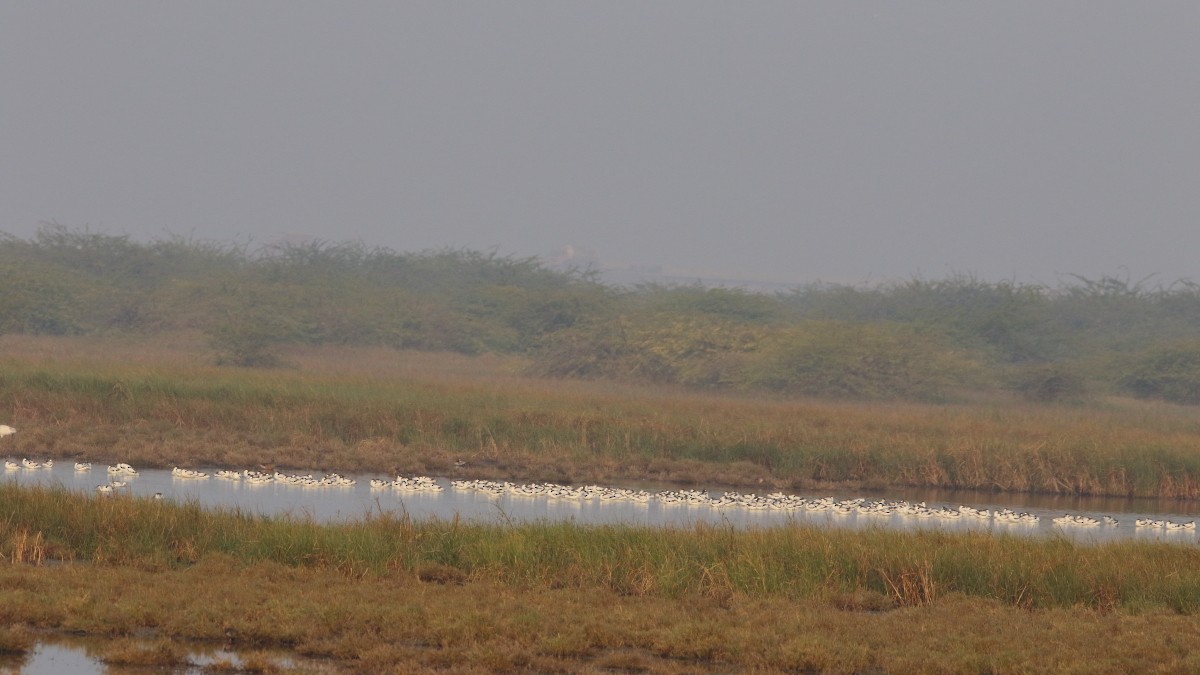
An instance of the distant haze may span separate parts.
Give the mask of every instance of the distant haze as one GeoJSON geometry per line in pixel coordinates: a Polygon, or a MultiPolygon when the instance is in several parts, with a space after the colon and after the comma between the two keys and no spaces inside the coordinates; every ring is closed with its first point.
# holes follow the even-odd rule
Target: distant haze
{"type": "Polygon", "coordinates": [[[427,2],[363,1],[45,2],[34,0],[0,4],[0,230],[27,238],[42,221],[145,239],[172,235],[266,243],[283,239],[355,240],[404,251],[458,247],[590,262],[601,268],[660,270],[669,275],[787,282],[884,280],[966,273],[990,280],[1055,283],[1065,274],[1196,279],[1200,240],[1200,2],[1016,1],[1000,2],[738,2],[699,0],[631,2],[427,2]]]}

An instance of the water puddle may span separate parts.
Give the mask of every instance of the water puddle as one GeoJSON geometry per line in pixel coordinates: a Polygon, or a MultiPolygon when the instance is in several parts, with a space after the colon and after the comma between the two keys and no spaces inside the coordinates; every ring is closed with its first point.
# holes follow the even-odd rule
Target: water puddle
{"type": "Polygon", "coordinates": [[[143,675],[148,672],[193,675],[216,673],[277,672],[327,674],[341,672],[332,664],[302,658],[290,653],[276,650],[241,652],[184,642],[172,643],[172,654],[168,660],[157,655],[159,642],[123,639],[113,640],[100,638],[61,636],[42,636],[31,651],[20,655],[0,655],[0,675],[143,675]]]}

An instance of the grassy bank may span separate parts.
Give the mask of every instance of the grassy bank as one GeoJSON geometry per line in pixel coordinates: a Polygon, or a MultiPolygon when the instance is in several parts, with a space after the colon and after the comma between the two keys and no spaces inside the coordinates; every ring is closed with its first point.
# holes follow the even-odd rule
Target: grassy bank
{"type": "Polygon", "coordinates": [[[1189,614],[1200,609],[1200,551],[1190,547],[1141,543],[1081,545],[1064,540],[960,533],[877,531],[857,532],[802,526],[743,531],[705,525],[684,529],[539,523],[507,527],[456,522],[418,522],[384,515],[349,524],[326,525],[291,519],[271,519],[139,499],[81,496],[57,490],[0,485],[0,500],[7,514],[0,526],[0,551],[8,561],[38,564],[57,560],[168,569],[184,567],[216,554],[242,563],[335,569],[354,576],[400,574],[452,582],[483,581],[517,587],[598,588],[625,595],[676,598],[694,595],[828,600],[846,594],[871,593],[895,605],[922,606],[949,592],[987,598],[1026,608],[1086,606],[1097,610],[1162,608],[1189,614]]]}
{"type": "Polygon", "coordinates": [[[283,647],[370,672],[407,672],[449,668],[459,672],[628,670],[650,672],[693,672],[705,669],[825,672],[1127,672],[1133,668],[1184,671],[1199,667],[1200,551],[1189,547],[1140,543],[1080,547],[1065,541],[930,533],[850,532],[799,527],[745,532],[710,527],[682,530],[535,524],[508,527],[382,519],[335,525],[260,518],[138,499],[101,499],[50,490],[0,486],[5,516],[0,522],[0,625],[28,645],[28,630],[216,641],[241,649],[283,647]]]}
{"type": "Polygon", "coordinates": [[[383,673],[606,672],[692,673],[700,672],[1067,673],[1194,672],[1200,667],[1200,631],[1194,617],[1156,611],[1103,613],[1080,609],[1023,610],[994,601],[951,594],[930,606],[881,609],[873,605],[750,597],[672,599],[623,595],[599,589],[515,588],[488,582],[441,584],[404,576],[354,578],[328,569],[289,568],[267,563],[247,565],[215,555],[190,568],[149,572],[133,568],[86,565],[39,568],[0,565],[0,587],[6,591],[0,622],[27,623],[43,630],[110,636],[139,635],[155,640],[202,640],[244,651],[284,647],[359,672],[383,673]]]}
{"type": "Polygon", "coordinates": [[[149,466],[194,465],[244,467],[261,463],[293,468],[345,471],[408,472],[566,482],[635,479],[802,488],[834,483],[872,488],[892,485],[1195,499],[1200,493],[1200,426],[1187,408],[1127,401],[1081,406],[1038,406],[1010,401],[951,405],[838,403],[697,394],[673,388],[548,380],[517,376],[513,360],[348,348],[297,348],[287,355],[295,367],[284,370],[225,369],[207,365],[204,347],[184,337],[172,342],[123,343],[62,338],[1,338],[0,407],[22,433],[3,440],[3,454],[129,462],[149,466]]]}

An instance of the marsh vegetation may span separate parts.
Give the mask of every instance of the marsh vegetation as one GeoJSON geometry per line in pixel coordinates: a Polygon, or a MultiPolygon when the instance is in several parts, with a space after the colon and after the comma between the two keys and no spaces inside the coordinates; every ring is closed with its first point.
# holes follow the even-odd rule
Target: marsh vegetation
{"type": "MultiPolygon", "coordinates": [[[[1200,495],[1200,428],[1192,406],[1200,397],[1200,289],[1188,283],[1073,278],[1057,289],[982,282],[968,277],[864,287],[815,285],[772,296],[700,287],[609,288],[584,271],[549,270],[539,262],[457,250],[411,254],[326,243],[259,249],[179,239],[148,243],[48,226],[32,240],[6,239],[0,256],[0,408],[19,433],[0,440],[2,454],[154,466],[218,466],[441,475],[570,483],[633,480],[797,490],[835,485],[866,489],[900,486],[1192,499],[1200,495]]],[[[542,523],[498,525],[379,516],[341,524],[322,524],[122,497],[109,499],[0,484],[0,651],[28,650],[32,631],[219,641],[250,648],[283,647],[371,672],[553,670],[1045,671],[1197,670],[1198,554],[1194,546],[1133,542],[1083,546],[1064,540],[936,532],[845,531],[799,526],[743,531],[708,525],[670,529],[542,523]]],[[[112,658],[175,658],[156,641],[153,649],[119,649],[112,658]]]]}
{"type": "Polygon", "coordinates": [[[1193,547],[1140,543],[1080,547],[1064,540],[936,533],[852,532],[795,526],[744,532],[709,526],[675,530],[562,524],[496,526],[386,518],[336,525],[249,516],[141,499],[104,499],[53,490],[3,486],[0,499],[13,514],[0,525],[0,586],[6,590],[0,623],[26,626],[5,640],[21,650],[26,630],[63,630],[119,638],[157,636],[159,649],[137,648],[138,659],[172,654],[169,639],[205,640],[243,649],[282,648],[374,671],[444,668],[487,670],[568,670],[615,668],[667,672],[709,669],[907,670],[922,662],[943,673],[985,669],[1068,670],[1086,658],[1089,668],[1118,671],[1139,664],[1185,669],[1196,662],[1188,643],[1198,635],[1194,614],[1200,602],[1200,553],[1193,547]],[[1050,648],[1038,636],[1049,629],[1062,641],[1050,648]],[[1114,644],[1114,634],[1138,637],[1136,642],[1114,644]]]}
{"type": "Polygon", "coordinates": [[[282,353],[295,365],[287,369],[232,369],[205,363],[206,342],[197,334],[175,334],[144,339],[1,336],[0,402],[22,433],[3,439],[5,454],[84,459],[158,467],[184,466],[253,467],[260,463],[309,471],[424,474],[569,483],[635,480],[801,490],[837,484],[854,489],[902,486],[1192,499],[1200,490],[1199,426],[1190,407],[1113,398],[1087,405],[1035,404],[1019,400],[959,403],[828,401],[695,391],[677,386],[565,380],[524,375],[518,358],[398,351],[382,348],[292,346],[282,353]]]}

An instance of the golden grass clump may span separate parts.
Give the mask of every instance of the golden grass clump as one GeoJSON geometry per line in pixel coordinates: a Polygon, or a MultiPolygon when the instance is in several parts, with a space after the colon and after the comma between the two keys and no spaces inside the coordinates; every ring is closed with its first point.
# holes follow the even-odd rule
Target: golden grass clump
{"type": "Polygon", "coordinates": [[[40,565],[45,564],[46,554],[46,543],[43,537],[42,532],[38,531],[31,536],[28,530],[21,530],[11,535],[7,554],[0,554],[0,559],[6,559],[11,564],[17,565],[21,564],[40,565]]]}
{"type": "Polygon", "coordinates": [[[33,650],[36,644],[36,639],[32,632],[22,626],[16,625],[0,627],[0,656],[9,655],[24,655],[33,650]]]}
{"type": "Polygon", "coordinates": [[[166,668],[181,666],[189,663],[187,651],[179,645],[168,639],[161,639],[146,641],[129,638],[118,638],[109,641],[101,651],[99,659],[110,666],[128,666],[166,668]]]}

